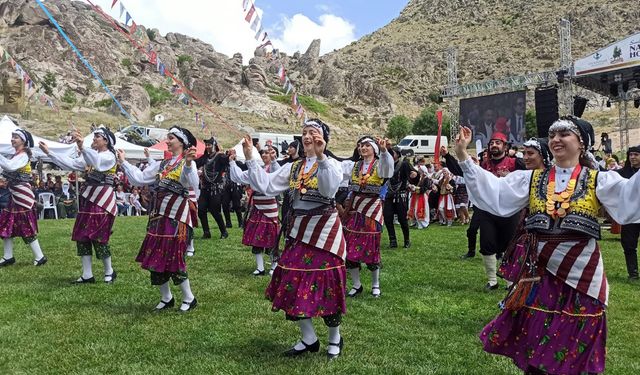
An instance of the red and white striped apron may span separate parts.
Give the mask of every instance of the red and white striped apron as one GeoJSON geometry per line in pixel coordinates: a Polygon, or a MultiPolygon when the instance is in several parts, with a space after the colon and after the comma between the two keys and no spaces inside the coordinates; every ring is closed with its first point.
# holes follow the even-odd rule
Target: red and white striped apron
{"type": "Polygon", "coordinates": [[[381,224],[383,223],[383,211],[382,202],[377,196],[373,197],[365,196],[358,194],[354,194],[352,202],[351,209],[363,215],[372,219],[381,224]]]}
{"type": "Polygon", "coordinates": [[[17,184],[9,184],[8,188],[11,194],[13,202],[18,205],[27,209],[31,209],[35,203],[35,196],[31,188],[31,185],[27,183],[19,183],[17,184]]]}
{"type": "Polygon", "coordinates": [[[117,216],[117,208],[115,194],[113,187],[109,185],[85,185],[81,196],[86,199],[100,207],[113,216],[117,216]]]}
{"type": "Polygon", "coordinates": [[[262,213],[266,217],[270,219],[276,223],[278,222],[278,215],[279,213],[277,201],[275,197],[259,196],[252,196],[253,203],[253,207],[262,213]]]}
{"type": "Polygon", "coordinates": [[[342,225],[339,217],[337,211],[316,215],[307,215],[295,216],[289,233],[289,237],[315,247],[322,249],[338,256],[344,260],[346,257],[346,243],[344,238],[342,225]]]}

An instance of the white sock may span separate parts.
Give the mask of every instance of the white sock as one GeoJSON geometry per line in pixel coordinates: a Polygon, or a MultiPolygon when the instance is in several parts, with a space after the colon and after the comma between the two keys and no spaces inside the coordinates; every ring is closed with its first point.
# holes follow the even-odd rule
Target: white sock
{"type": "Polygon", "coordinates": [[[112,261],[111,256],[110,256],[103,259],[102,259],[104,266],[104,274],[107,275],[112,275],[114,270],[113,271],[112,265],[112,261]]]}
{"type": "Polygon", "coordinates": [[[263,253],[257,253],[259,254],[255,254],[256,262],[257,266],[257,270],[262,271],[264,271],[264,262],[263,253]]]}
{"type": "Polygon", "coordinates": [[[44,257],[43,253],[39,244],[39,242],[37,239],[30,243],[30,246],[32,250],[34,256],[34,260],[36,260],[36,261],[41,259],[44,257]]]}
{"type": "MultiPolygon", "coordinates": [[[[183,295],[183,302],[192,302],[195,298],[193,294],[192,293],[190,286],[190,280],[186,278],[180,285],[181,290],[183,295]]],[[[182,303],[180,310],[185,311],[189,310],[189,305],[182,303]]]]}
{"type": "Polygon", "coordinates": [[[359,289],[362,285],[360,279],[360,269],[358,268],[352,268],[348,270],[352,280],[352,287],[355,289],[359,289]]]}
{"type": "Polygon", "coordinates": [[[496,276],[497,262],[496,255],[483,256],[483,262],[485,270],[489,285],[493,286],[497,284],[497,274],[496,276]]]}
{"type": "Polygon", "coordinates": [[[300,342],[297,343],[294,348],[297,350],[303,350],[305,347],[302,342],[306,343],[307,345],[311,345],[317,341],[317,337],[311,318],[305,318],[307,319],[302,319],[297,322],[300,328],[302,335],[302,341],[300,342]]]}
{"type": "Polygon", "coordinates": [[[9,260],[7,259],[13,258],[13,239],[11,238],[6,238],[3,240],[4,244],[4,259],[9,260]]]}
{"type": "Polygon", "coordinates": [[[380,295],[381,292],[379,288],[380,286],[380,268],[377,269],[373,271],[372,272],[372,294],[378,296],[376,295],[380,295]],[[375,286],[378,289],[374,289],[375,286]]]}
{"type": "MultiPolygon", "coordinates": [[[[336,326],[338,327],[328,327],[329,337],[329,343],[338,344],[340,343],[341,336],[340,333],[340,326],[336,326]]],[[[340,350],[338,346],[330,345],[328,347],[328,353],[331,354],[337,354],[341,351],[340,350]]]]}
{"type": "Polygon", "coordinates": [[[82,278],[87,279],[93,277],[92,268],[92,256],[90,255],[83,255],[85,256],[81,256],[82,268],[82,278]]]}
{"type": "Polygon", "coordinates": [[[189,243],[186,250],[187,256],[193,256],[194,254],[195,249],[194,248],[194,240],[192,239],[189,243]]]}
{"type": "MultiPolygon", "coordinates": [[[[161,301],[168,302],[173,298],[170,288],[169,284],[169,280],[167,282],[159,286],[159,288],[161,295],[161,301]]],[[[159,309],[165,306],[165,304],[161,302],[156,306],[156,309],[159,309]]]]}

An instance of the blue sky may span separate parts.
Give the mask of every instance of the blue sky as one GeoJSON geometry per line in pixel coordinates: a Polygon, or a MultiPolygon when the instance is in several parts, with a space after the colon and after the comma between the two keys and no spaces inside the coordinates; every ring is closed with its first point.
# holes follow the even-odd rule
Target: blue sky
{"type": "MultiPolygon", "coordinates": [[[[382,27],[398,16],[408,0],[382,0],[376,1],[354,0],[326,0],[317,2],[284,0],[255,0],[255,4],[258,9],[257,13],[261,18],[263,27],[269,34],[275,48],[291,54],[297,51],[304,52],[313,39],[322,38],[321,54],[343,47],[365,35],[382,27]]],[[[115,18],[119,18],[120,2],[124,5],[136,23],[151,28],[158,28],[162,35],[172,31],[196,37],[213,45],[216,50],[230,56],[237,52],[242,53],[245,63],[253,56],[253,51],[259,43],[254,39],[255,34],[244,19],[242,0],[120,0],[111,11],[112,0],[93,0],[96,4],[107,10],[115,18]]]]}

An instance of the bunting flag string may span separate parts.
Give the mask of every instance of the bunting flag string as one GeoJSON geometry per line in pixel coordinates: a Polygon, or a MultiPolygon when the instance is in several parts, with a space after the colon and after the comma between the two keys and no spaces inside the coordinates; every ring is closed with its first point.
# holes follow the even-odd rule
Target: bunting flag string
{"type": "Polygon", "coordinates": [[[40,93],[36,88],[34,81],[28,73],[9,53],[1,44],[0,49],[1,63],[9,63],[15,70],[17,75],[22,79],[26,89],[28,99],[34,98],[36,102],[43,104],[47,103],[49,107],[53,108],[56,112],[60,110],[54,103],[52,99],[45,93],[40,93]]]}
{"type": "Polygon", "coordinates": [[[123,108],[121,104],[111,92],[98,74],[93,68],[90,63],[86,60],[82,54],[73,43],[46,7],[42,2],[42,0],[35,0],[38,6],[44,11],[45,15],[49,18],[50,22],[54,25],[58,32],[72,49],[77,56],[94,77],[102,86],[107,93],[118,107],[123,115],[132,122],[135,122],[135,119],[123,108]]]}
{"type": "MultiPolygon", "coordinates": [[[[122,34],[132,45],[135,48],[146,56],[150,64],[155,65],[157,71],[163,76],[167,76],[167,84],[172,84],[171,93],[177,97],[176,101],[193,107],[193,101],[195,101],[213,115],[221,124],[229,129],[236,135],[244,135],[237,127],[230,124],[219,114],[215,111],[205,102],[192,92],[184,83],[174,76],[172,70],[175,68],[166,66],[153,48],[154,46],[143,31],[139,33],[144,39],[142,43],[134,39],[130,30],[124,29],[117,23],[115,19],[107,14],[99,7],[94,4],[91,0],[87,0],[95,12],[101,15],[114,29],[122,34]]],[[[126,9],[121,0],[120,1],[121,10],[119,19],[121,20],[124,12],[130,17],[132,24],[135,23],[134,19],[126,9]]],[[[204,116],[200,114],[201,120],[204,116]]],[[[139,31],[141,29],[136,26],[139,31]]]]}
{"type": "MultiPolygon", "coordinates": [[[[261,17],[256,12],[255,3],[251,0],[243,0],[242,4],[243,12],[247,12],[245,15],[245,21],[250,24],[250,29],[256,33],[254,38],[257,40],[263,42],[257,47],[266,49],[267,45],[272,47],[272,51],[267,53],[268,58],[278,57],[279,53],[273,46],[273,44],[268,35],[268,33],[263,31],[265,29],[261,25],[261,17]],[[259,39],[264,34],[261,40],[259,39]]],[[[287,73],[283,63],[281,61],[278,71],[278,78],[283,85],[282,88],[287,96],[291,93],[291,108],[299,119],[307,118],[306,113],[302,105],[299,101],[296,88],[287,75],[287,73]]]]}

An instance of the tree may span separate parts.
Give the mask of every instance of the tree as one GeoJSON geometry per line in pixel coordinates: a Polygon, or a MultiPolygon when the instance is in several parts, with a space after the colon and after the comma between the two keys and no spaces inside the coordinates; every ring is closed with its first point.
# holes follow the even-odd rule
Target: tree
{"type": "MultiPolygon", "coordinates": [[[[438,127],[436,112],[439,108],[435,106],[431,106],[424,109],[418,117],[414,121],[412,130],[413,134],[422,135],[437,135],[438,127]]],[[[442,136],[448,136],[450,133],[450,123],[449,119],[443,116],[442,136]]]]}
{"type": "Polygon", "coordinates": [[[538,136],[539,137],[544,137],[548,135],[538,135],[537,133],[536,116],[536,112],[533,110],[527,110],[525,114],[525,119],[526,137],[525,141],[530,138],[538,136]]]}
{"type": "Polygon", "coordinates": [[[399,141],[407,135],[411,133],[412,127],[413,125],[410,119],[403,115],[399,115],[394,117],[389,121],[386,136],[387,137],[399,141]]]}
{"type": "Polygon", "coordinates": [[[57,85],[56,79],[55,75],[51,72],[47,72],[44,77],[42,81],[42,86],[45,90],[45,94],[49,95],[53,95],[53,89],[58,86],[57,85]]]}

